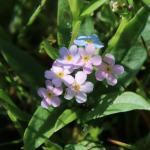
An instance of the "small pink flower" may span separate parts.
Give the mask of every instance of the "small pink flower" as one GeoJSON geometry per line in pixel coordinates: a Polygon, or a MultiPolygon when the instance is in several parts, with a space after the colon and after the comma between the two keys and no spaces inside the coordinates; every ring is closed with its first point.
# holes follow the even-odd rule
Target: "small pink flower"
{"type": "Polygon", "coordinates": [[[74,97],[75,97],[77,102],[79,103],[83,103],[87,101],[87,93],[89,93],[93,91],[93,87],[94,87],[93,83],[89,82],[86,81],[87,77],[87,74],[83,73],[85,72],[79,71],[78,71],[75,76],[74,82],[66,89],[66,93],[65,98],[69,100],[70,100],[74,97]]]}
{"type": "Polygon", "coordinates": [[[57,62],[60,66],[61,65],[66,68],[72,68],[76,66],[80,59],[80,57],[77,46],[76,45],[72,45],[69,49],[68,51],[68,49],[64,47],[60,49],[60,55],[61,57],[56,60],[56,64],[57,62]]]}
{"type": "Polygon", "coordinates": [[[69,75],[71,72],[69,70],[59,66],[54,65],[51,69],[52,70],[45,71],[45,78],[47,79],[51,79],[53,84],[57,87],[60,87],[62,84],[63,82],[65,85],[69,85],[73,83],[74,79],[71,75],[69,75]]]}
{"type": "Polygon", "coordinates": [[[48,80],[46,80],[46,88],[39,88],[38,91],[38,95],[42,98],[41,105],[43,108],[48,108],[49,106],[58,107],[60,104],[60,98],[58,96],[62,94],[63,91],[62,88],[53,87],[52,83],[48,80]]]}
{"type": "Polygon", "coordinates": [[[97,80],[101,81],[105,79],[106,79],[107,83],[112,86],[116,85],[117,84],[117,80],[116,75],[119,75],[123,73],[124,71],[124,70],[123,66],[119,65],[115,65],[115,59],[113,55],[111,54],[106,54],[103,58],[103,63],[97,67],[96,78],[97,80]]]}
{"type": "Polygon", "coordinates": [[[95,55],[96,51],[96,50],[93,44],[89,44],[84,48],[79,48],[79,52],[81,56],[81,58],[80,65],[83,66],[83,71],[88,74],[89,74],[91,73],[93,69],[93,65],[96,66],[100,65],[101,63],[101,57],[99,55],[95,55]]]}

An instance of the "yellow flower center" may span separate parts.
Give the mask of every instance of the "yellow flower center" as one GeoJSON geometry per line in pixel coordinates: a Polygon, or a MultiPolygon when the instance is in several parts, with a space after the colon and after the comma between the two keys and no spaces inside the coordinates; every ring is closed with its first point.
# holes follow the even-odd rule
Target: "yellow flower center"
{"type": "Polygon", "coordinates": [[[73,85],[73,89],[75,92],[79,92],[81,87],[80,86],[80,85],[76,83],[74,84],[73,85]]]}
{"type": "Polygon", "coordinates": [[[107,65],[105,69],[106,72],[108,73],[112,73],[112,66],[111,65],[107,65]]]}
{"type": "Polygon", "coordinates": [[[59,78],[63,78],[64,76],[64,72],[59,72],[55,75],[59,78]]]}
{"type": "Polygon", "coordinates": [[[83,57],[83,61],[86,62],[88,62],[90,60],[90,56],[86,55],[83,57]]]}
{"type": "Polygon", "coordinates": [[[93,41],[89,39],[90,40],[86,40],[87,43],[93,43],[93,41]]]}
{"type": "Polygon", "coordinates": [[[53,96],[53,93],[51,93],[50,90],[47,94],[47,96],[50,100],[53,96]]]}
{"type": "Polygon", "coordinates": [[[67,61],[72,61],[73,60],[73,56],[71,55],[67,55],[66,58],[67,61]]]}

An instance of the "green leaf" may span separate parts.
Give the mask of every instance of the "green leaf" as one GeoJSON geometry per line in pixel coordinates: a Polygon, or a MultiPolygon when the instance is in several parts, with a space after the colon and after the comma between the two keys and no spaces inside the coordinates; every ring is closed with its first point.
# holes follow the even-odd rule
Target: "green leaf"
{"type": "Polygon", "coordinates": [[[82,20],[82,23],[80,28],[79,35],[90,35],[95,33],[94,24],[92,17],[84,17],[86,18],[82,20]]]}
{"type": "Polygon", "coordinates": [[[26,52],[21,50],[10,43],[0,39],[0,51],[2,54],[6,61],[11,67],[25,82],[25,83],[33,89],[33,88],[35,89],[41,85],[42,85],[43,81],[44,68],[32,57],[26,52]]]}
{"type": "Polygon", "coordinates": [[[72,30],[72,34],[70,42],[70,47],[72,45],[74,40],[77,36],[79,32],[81,23],[80,19],[79,21],[77,21],[74,25],[72,30]]]}
{"type": "Polygon", "coordinates": [[[134,4],[133,0],[128,0],[129,5],[133,5],[134,4]]]}
{"type": "Polygon", "coordinates": [[[121,61],[131,47],[131,46],[135,44],[139,36],[143,30],[146,24],[148,18],[149,12],[146,8],[142,7],[132,19],[128,20],[128,19],[123,17],[119,27],[117,31],[110,41],[109,40],[107,51],[105,52],[110,52],[116,56],[117,61],[121,61]]]}
{"type": "Polygon", "coordinates": [[[79,18],[81,4],[82,2],[78,0],[68,0],[71,11],[72,12],[73,20],[78,20],[78,16],[79,18]]]}
{"type": "Polygon", "coordinates": [[[41,3],[40,4],[36,9],[32,15],[29,19],[29,22],[28,20],[27,26],[31,26],[29,25],[33,24],[34,20],[35,21],[42,9],[45,5],[47,0],[41,0],[41,3]]]}
{"type": "Polygon", "coordinates": [[[88,16],[101,6],[108,1],[106,0],[96,0],[95,2],[95,0],[91,2],[88,7],[84,9],[80,16],[83,17],[88,16]]]}
{"type": "Polygon", "coordinates": [[[41,44],[42,49],[43,48],[50,58],[54,60],[57,59],[59,54],[58,55],[58,50],[57,50],[51,46],[49,42],[46,40],[44,40],[41,44]]]}
{"type": "Polygon", "coordinates": [[[18,119],[11,111],[7,110],[7,113],[10,119],[13,123],[16,129],[19,133],[22,138],[24,132],[23,128],[18,120],[18,119]]]}
{"type": "Polygon", "coordinates": [[[69,123],[73,121],[77,118],[77,116],[76,112],[70,109],[66,109],[59,117],[56,122],[55,125],[55,132],[56,132],[62,128],[69,123]]]}
{"type": "Polygon", "coordinates": [[[54,108],[50,108],[47,110],[40,107],[36,110],[36,111],[31,119],[27,128],[24,135],[24,149],[27,150],[33,150],[36,148],[37,148],[49,138],[56,132],[68,124],[76,119],[77,117],[75,112],[69,109],[65,110],[64,109],[63,107],[52,109],[54,108]]]}
{"type": "Polygon", "coordinates": [[[84,146],[80,144],[68,144],[70,145],[66,145],[64,149],[65,150],[86,150],[88,149],[84,146]]]}
{"type": "Polygon", "coordinates": [[[68,2],[68,0],[58,0],[58,5],[57,20],[57,24],[58,28],[57,37],[58,43],[60,47],[63,46],[64,46],[68,45],[71,37],[71,30],[72,22],[72,18],[68,2]]]}
{"type": "Polygon", "coordinates": [[[50,141],[47,141],[46,144],[46,146],[44,150],[63,150],[63,148],[57,144],[50,141]]]}
{"type": "Polygon", "coordinates": [[[150,1],[148,0],[143,0],[144,3],[149,7],[150,7],[150,1]]]}
{"type": "Polygon", "coordinates": [[[99,11],[97,15],[99,16],[97,17],[101,20],[100,21],[105,23],[105,27],[108,23],[109,29],[110,30],[112,30],[117,27],[118,23],[117,17],[114,13],[113,11],[112,13],[112,10],[110,6],[111,5],[103,5],[103,8],[102,6],[101,11],[99,11]]]}
{"type": "Polygon", "coordinates": [[[84,140],[79,143],[87,148],[85,149],[92,150],[106,150],[106,148],[104,148],[100,142],[95,142],[94,144],[94,141],[86,140],[84,140]]]}
{"type": "Polygon", "coordinates": [[[83,121],[88,121],[94,119],[101,118],[105,116],[114,114],[122,112],[125,112],[133,110],[150,110],[150,105],[144,98],[137,94],[132,92],[124,92],[124,93],[118,96],[115,95],[117,94],[112,94],[108,96],[108,95],[100,101],[100,102],[96,107],[91,109],[88,113],[81,118],[81,121],[83,118],[83,121]]]}
{"type": "Polygon", "coordinates": [[[3,105],[6,110],[10,110],[8,111],[11,112],[13,115],[14,116],[18,119],[21,120],[25,121],[29,120],[29,115],[24,112],[23,111],[18,108],[20,107],[17,107],[13,101],[14,100],[10,100],[12,99],[6,94],[4,90],[0,89],[0,101],[2,105],[3,105]]]}
{"type": "Polygon", "coordinates": [[[147,58],[147,54],[146,50],[142,47],[140,41],[136,43],[136,45],[131,48],[127,53],[124,58],[121,62],[124,66],[125,68],[125,72],[120,79],[119,84],[126,86],[128,86],[131,82],[133,79],[133,78],[138,72],[141,68],[141,67],[146,60],[147,58]]]}
{"type": "Polygon", "coordinates": [[[142,35],[145,41],[147,46],[148,46],[149,49],[150,47],[150,35],[149,37],[150,29],[150,16],[149,16],[146,26],[142,33],[142,35]]]}

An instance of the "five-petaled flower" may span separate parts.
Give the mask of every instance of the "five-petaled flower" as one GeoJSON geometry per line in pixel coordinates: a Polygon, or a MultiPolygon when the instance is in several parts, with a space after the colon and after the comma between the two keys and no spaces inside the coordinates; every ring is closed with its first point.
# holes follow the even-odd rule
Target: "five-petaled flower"
{"type": "Polygon", "coordinates": [[[71,69],[69,68],[73,69],[76,65],[77,67],[78,62],[80,61],[80,57],[77,46],[76,45],[72,45],[69,49],[68,51],[68,49],[64,47],[60,49],[59,54],[60,52],[60,59],[59,57],[56,61],[56,65],[58,62],[58,65],[61,65],[66,68],[71,69]]]}
{"type": "Polygon", "coordinates": [[[62,94],[63,91],[62,88],[58,88],[53,86],[51,82],[48,80],[46,80],[46,88],[39,88],[38,91],[38,95],[42,98],[41,105],[42,107],[47,108],[50,106],[57,107],[60,105],[60,98],[58,96],[62,94]]]}
{"type": "Polygon", "coordinates": [[[93,91],[93,87],[94,87],[93,83],[91,82],[86,81],[87,77],[87,74],[83,73],[85,72],[79,71],[78,71],[75,76],[75,78],[73,84],[69,86],[66,90],[65,100],[66,99],[71,100],[74,96],[76,100],[79,103],[83,103],[87,101],[87,93],[89,93],[93,91]]]}
{"type": "Polygon", "coordinates": [[[105,47],[104,46],[100,40],[99,39],[97,35],[93,34],[94,35],[86,36],[82,36],[76,37],[78,38],[74,40],[74,44],[75,44],[79,46],[87,46],[87,44],[92,43],[94,44],[95,48],[99,48],[98,49],[105,47]]]}
{"type": "Polygon", "coordinates": [[[116,75],[119,75],[123,73],[124,71],[124,70],[123,66],[119,65],[115,65],[115,59],[113,55],[111,54],[107,54],[103,57],[103,61],[101,65],[97,67],[96,78],[97,80],[101,81],[105,79],[106,79],[107,83],[112,86],[116,85],[117,84],[117,80],[116,75]]]}
{"type": "Polygon", "coordinates": [[[81,60],[79,64],[83,67],[83,71],[88,74],[89,74],[91,73],[93,69],[93,65],[97,66],[101,64],[101,57],[99,55],[95,55],[96,51],[96,50],[93,44],[88,44],[87,47],[83,48],[80,48],[79,51],[81,56],[81,60]]]}
{"type": "Polygon", "coordinates": [[[74,79],[70,74],[71,73],[68,69],[58,66],[54,65],[51,69],[52,70],[49,70],[45,71],[45,78],[47,79],[51,79],[53,84],[57,87],[60,87],[62,84],[63,82],[65,85],[69,85],[73,83],[74,79]]]}

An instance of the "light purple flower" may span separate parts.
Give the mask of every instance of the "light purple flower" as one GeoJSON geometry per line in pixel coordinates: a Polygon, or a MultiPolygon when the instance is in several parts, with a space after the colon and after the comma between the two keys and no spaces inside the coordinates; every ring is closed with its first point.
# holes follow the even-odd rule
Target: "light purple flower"
{"type": "Polygon", "coordinates": [[[63,88],[53,87],[52,83],[48,80],[46,80],[46,88],[39,88],[38,91],[38,95],[42,98],[41,105],[42,107],[47,109],[49,106],[58,107],[60,104],[60,98],[58,96],[62,94],[63,90],[61,89],[63,88]]]}
{"type": "Polygon", "coordinates": [[[94,34],[90,36],[82,36],[76,37],[78,38],[74,40],[74,44],[78,45],[79,46],[87,46],[87,44],[92,43],[94,44],[95,48],[99,48],[97,49],[101,48],[105,47],[104,46],[99,39],[97,35],[94,34]]]}
{"type": "Polygon", "coordinates": [[[65,47],[61,48],[59,52],[60,52],[60,59],[59,57],[56,61],[56,65],[58,62],[58,65],[62,65],[64,67],[70,69],[68,68],[72,68],[77,65],[80,59],[80,57],[77,46],[76,45],[72,45],[69,49],[69,50],[66,48],[65,47]]]}
{"type": "Polygon", "coordinates": [[[100,65],[101,63],[101,57],[99,55],[95,55],[96,50],[93,44],[89,44],[84,48],[79,48],[79,52],[81,56],[81,59],[79,64],[83,67],[83,71],[88,74],[89,74],[91,73],[93,69],[93,65],[96,66],[100,65]]]}
{"type": "Polygon", "coordinates": [[[111,54],[106,54],[103,58],[103,63],[99,66],[96,68],[98,69],[96,73],[96,79],[100,81],[104,80],[105,78],[107,82],[107,83],[112,86],[113,86],[117,84],[117,80],[116,76],[122,74],[124,71],[124,67],[120,65],[115,65],[115,59],[113,55],[111,54]]]}
{"type": "Polygon", "coordinates": [[[59,66],[54,65],[51,69],[52,70],[49,70],[45,71],[45,78],[47,79],[51,79],[53,84],[57,87],[60,87],[62,85],[62,81],[65,85],[69,85],[73,83],[74,79],[71,75],[68,74],[72,73],[67,69],[59,66]]]}
{"type": "Polygon", "coordinates": [[[75,97],[76,101],[79,103],[83,103],[87,101],[87,93],[89,93],[93,91],[93,88],[94,86],[92,82],[88,82],[86,81],[87,77],[87,74],[83,73],[85,72],[79,71],[78,71],[75,76],[75,78],[73,84],[69,86],[66,90],[66,92],[65,99],[70,100],[74,97],[75,97]]]}

